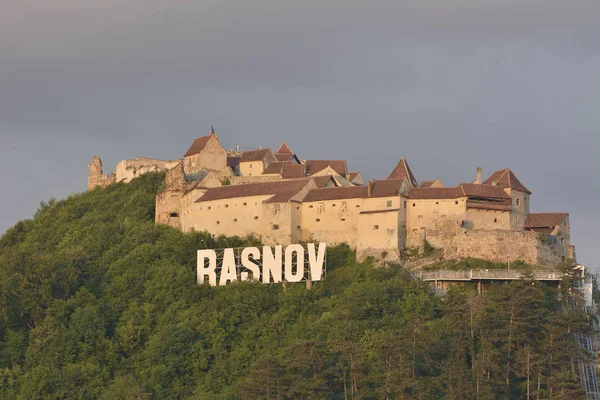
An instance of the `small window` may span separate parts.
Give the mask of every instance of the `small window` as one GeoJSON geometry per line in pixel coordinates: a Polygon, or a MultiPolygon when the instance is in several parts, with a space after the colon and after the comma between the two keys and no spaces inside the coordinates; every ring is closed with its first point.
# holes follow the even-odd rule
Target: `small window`
{"type": "Polygon", "coordinates": [[[301,208],[297,206],[297,210],[299,210],[301,208]]]}
{"type": "Polygon", "coordinates": [[[301,226],[297,226],[297,229],[301,229],[301,226]]]}
{"type": "Polygon", "coordinates": [[[455,203],[457,206],[459,202],[457,201],[455,201],[455,203]]]}
{"type": "Polygon", "coordinates": [[[309,208],[313,208],[313,205],[309,205],[309,208]]]}
{"type": "Polygon", "coordinates": [[[234,220],[233,218],[233,222],[237,222],[238,221],[236,217],[234,220]]]}
{"type": "Polygon", "coordinates": [[[436,205],[439,205],[439,202],[436,201],[436,205]]]}
{"type": "Polygon", "coordinates": [[[258,216],[254,216],[254,220],[258,220],[258,216]]]}
{"type": "Polygon", "coordinates": [[[344,218],[342,218],[341,221],[346,221],[346,219],[344,218]]]}
{"type": "Polygon", "coordinates": [[[249,168],[252,168],[252,164],[251,165],[250,163],[249,168]]]}
{"type": "Polygon", "coordinates": [[[389,200],[387,202],[387,207],[392,207],[392,202],[393,201],[389,200]]]}
{"type": "Polygon", "coordinates": [[[496,223],[497,223],[498,219],[497,221],[497,218],[494,218],[493,222],[496,223]]]}
{"type": "Polygon", "coordinates": [[[178,217],[179,216],[178,213],[174,212],[176,213],[170,213],[170,217],[178,217]]]}
{"type": "Polygon", "coordinates": [[[246,206],[247,204],[247,202],[243,202],[243,206],[246,206]]]}
{"type": "Polygon", "coordinates": [[[208,210],[212,209],[211,208],[211,206],[208,206],[208,210]]]}
{"type": "Polygon", "coordinates": [[[516,200],[516,205],[519,206],[520,204],[520,200],[518,197],[516,200]]]}
{"type": "Polygon", "coordinates": [[[274,230],[278,230],[279,229],[279,225],[276,224],[272,226],[273,231],[274,230]]]}
{"type": "Polygon", "coordinates": [[[415,207],[416,205],[416,203],[413,203],[412,206],[415,207]]]}
{"type": "Polygon", "coordinates": [[[335,207],[337,205],[334,203],[333,202],[332,207],[335,207]]]}
{"type": "Polygon", "coordinates": [[[320,222],[320,219],[317,219],[314,221],[319,222],[320,222]]]}
{"type": "Polygon", "coordinates": [[[356,208],[360,208],[360,205],[356,205],[356,208]]]}
{"type": "Polygon", "coordinates": [[[373,229],[375,230],[379,230],[379,225],[374,225],[373,229]]]}
{"type": "Polygon", "coordinates": [[[216,224],[219,225],[220,223],[220,221],[216,221],[216,224]]]}
{"type": "Polygon", "coordinates": [[[407,208],[407,201],[404,201],[404,208],[407,208]]]}
{"type": "Polygon", "coordinates": [[[226,205],[223,207],[228,208],[228,204],[224,204],[226,205]]]}

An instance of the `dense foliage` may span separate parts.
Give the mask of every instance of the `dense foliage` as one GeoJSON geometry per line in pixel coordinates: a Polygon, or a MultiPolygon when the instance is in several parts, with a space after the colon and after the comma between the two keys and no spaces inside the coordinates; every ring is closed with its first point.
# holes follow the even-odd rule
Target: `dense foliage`
{"type": "Polygon", "coordinates": [[[161,188],[164,174],[147,174],[126,185],[120,184],[72,196],[64,201],[44,203],[32,220],[22,221],[0,238],[0,399],[467,399],[532,398],[582,399],[575,360],[582,355],[572,335],[589,329],[586,317],[560,302],[556,289],[528,281],[490,286],[484,296],[477,296],[471,288],[456,288],[443,297],[435,296],[427,284],[413,280],[401,267],[375,268],[369,262],[355,263],[353,253],[344,245],[329,250],[327,278],[309,290],[299,284],[288,286],[241,283],[215,288],[195,284],[195,251],[206,246],[213,248],[247,245],[251,239],[215,238],[203,233],[183,234],[170,228],[153,225],[155,194],[161,188]]]}

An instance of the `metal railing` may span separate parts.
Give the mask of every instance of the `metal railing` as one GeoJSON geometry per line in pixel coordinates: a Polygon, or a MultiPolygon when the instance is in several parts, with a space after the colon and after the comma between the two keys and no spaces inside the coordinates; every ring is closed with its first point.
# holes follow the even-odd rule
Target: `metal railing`
{"type": "Polygon", "coordinates": [[[447,270],[425,271],[418,271],[413,273],[413,277],[426,281],[432,281],[436,280],[441,281],[459,281],[482,280],[519,280],[529,276],[535,280],[544,281],[561,281],[562,275],[560,272],[551,270],[543,271],[506,270],[467,270],[459,271],[447,270]]]}

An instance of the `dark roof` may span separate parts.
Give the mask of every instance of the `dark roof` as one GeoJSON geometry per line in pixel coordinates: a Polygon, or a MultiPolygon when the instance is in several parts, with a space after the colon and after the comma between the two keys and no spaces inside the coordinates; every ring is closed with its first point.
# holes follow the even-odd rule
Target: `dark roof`
{"type": "Polygon", "coordinates": [[[363,198],[367,197],[367,186],[353,186],[351,187],[323,188],[310,190],[303,200],[303,202],[309,202],[333,200],[343,199],[358,198],[363,198]]]}
{"type": "Polygon", "coordinates": [[[404,157],[402,157],[394,169],[389,175],[388,179],[406,179],[410,187],[415,188],[419,186],[413,174],[404,157]]]}
{"type": "Polygon", "coordinates": [[[531,194],[531,192],[519,181],[515,175],[510,169],[506,168],[495,172],[483,183],[488,185],[492,185],[495,181],[495,185],[504,188],[509,188],[531,194]]]}
{"type": "Polygon", "coordinates": [[[283,154],[287,155],[289,154],[290,156],[294,154],[293,152],[285,142],[283,142],[280,146],[275,153],[276,154],[283,154]]]}
{"type": "Polygon", "coordinates": [[[202,137],[196,138],[191,146],[185,154],[184,157],[186,157],[194,155],[200,153],[206,146],[210,139],[214,137],[218,142],[218,138],[214,135],[212,134],[202,137]]]}
{"type": "Polygon", "coordinates": [[[331,175],[327,175],[323,176],[311,177],[312,178],[309,178],[316,182],[317,188],[325,188],[327,183],[331,182],[335,184],[335,181],[331,175]]]}
{"type": "Polygon", "coordinates": [[[235,169],[238,165],[239,167],[240,157],[238,156],[227,156],[227,166],[233,169],[235,169]]]}
{"type": "Polygon", "coordinates": [[[264,174],[282,174],[283,166],[289,162],[274,162],[270,164],[264,169],[263,175],[264,174]]]}
{"type": "Polygon", "coordinates": [[[499,211],[511,211],[513,206],[508,202],[491,202],[479,201],[467,200],[466,204],[467,208],[476,209],[490,210],[499,211]]]}
{"type": "Polygon", "coordinates": [[[524,226],[526,228],[553,228],[556,226],[561,224],[568,215],[568,213],[531,213],[526,220],[524,226]]]}
{"type": "Polygon", "coordinates": [[[283,166],[282,175],[284,179],[299,178],[301,178],[305,176],[305,165],[301,164],[294,164],[290,162],[283,164],[283,166]]]}
{"type": "Polygon", "coordinates": [[[241,158],[240,157],[240,162],[247,162],[262,161],[266,158],[268,154],[272,152],[270,148],[266,148],[262,149],[243,152],[241,158]]]}
{"type": "Polygon", "coordinates": [[[465,183],[460,185],[465,195],[469,197],[481,197],[485,198],[506,199],[512,198],[504,191],[502,187],[489,185],[485,184],[479,184],[465,183]]]}
{"type": "Polygon", "coordinates": [[[466,197],[463,191],[460,187],[443,187],[441,188],[414,188],[410,189],[408,193],[408,197],[412,199],[453,199],[462,197],[466,197]]]}
{"type": "Polygon", "coordinates": [[[306,175],[312,175],[328,167],[330,167],[341,176],[346,176],[348,172],[347,169],[347,164],[346,160],[306,160],[306,175]]]}
{"type": "Polygon", "coordinates": [[[371,197],[384,197],[395,196],[399,195],[399,191],[405,179],[390,179],[388,180],[376,180],[370,183],[371,185],[371,197]]]}
{"type": "Polygon", "coordinates": [[[278,201],[287,201],[301,190],[310,181],[307,179],[300,179],[296,180],[287,180],[271,182],[252,183],[237,185],[230,185],[208,189],[205,194],[195,201],[202,202],[242,197],[266,195],[270,195],[277,196],[278,201]]]}

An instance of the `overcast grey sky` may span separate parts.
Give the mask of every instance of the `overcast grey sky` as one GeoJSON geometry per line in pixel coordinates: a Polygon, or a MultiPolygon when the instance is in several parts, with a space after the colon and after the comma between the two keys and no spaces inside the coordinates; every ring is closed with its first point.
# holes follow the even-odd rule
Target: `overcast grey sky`
{"type": "Polygon", "coordinates": [[[572,238],[577,248],[578,260],[593,268],[599,267],[600,239],[600,0],[301,0],[196,0],[118,0],[0,0],[0,167],[3,183],[0,217],[0,233],[19,220],[32,217],[40,201],[87,189],[87,163],[96,153],[102,157],[107,172],[112,172],[118,160],[143,156],[167,159],[181,158],[195,137],[205,135],[212,123],[225,146],[276,146],[284,140],[303,158],[347,158],[351,170],[360,170],[366,179],[386,177],[401,156],[405,156],[418,180],[440,178],[446,186],[474,179],[477,164],[483,166],[485,178],[494,170],[510,167],[533,193],[532,206],[534,212],[565,211],[571,214],[572,238]]]}

